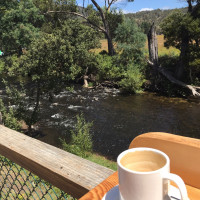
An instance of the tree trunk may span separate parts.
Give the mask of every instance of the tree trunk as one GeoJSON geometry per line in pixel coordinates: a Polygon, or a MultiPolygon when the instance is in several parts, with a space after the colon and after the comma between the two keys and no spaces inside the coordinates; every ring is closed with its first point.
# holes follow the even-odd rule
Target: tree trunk
{"type": "Polygon", "coordinates": [[[39,106],[40,95],[41,95],[40,81],[38,81],[37,83],[37,87],[36,102],[35,107],[33,111],[30,119],[30,123],[28,125],[28,132],[30,133],[32,128],[30,127],[35,123],[36,119],[39,106]]]}
{"type": "Polygon", "coordinates": [[[153,23],[149,31],[147,37],[148,35],[148,41],[149,57],[150,61],[154,63],[154,65],[158,65],[158,45],[157,41],[156,28],[154,23],[153,23]]]}
{"type": "Polygon", "coordinates": [[[150,61],[153,63],[153,67],[151,71],[150,72],[150,77],[154,77],[152,79],[152,83],[154,87],[155,88],[157,89],[158,82],[159,78],[159,74],[156,68],[158,65],[158,44],[157,40],[156,27],[154,23],[153,23],[147,35],[148,39],[148,43],[149,57],[150,61]]]}
{"type": "Polygon", "coordinates": [[[3,125],[3,117],[1,111],[0,114],[0,125],[3,125]]]}
{"type": "MultiPolygon", "coordinates": [[[[115,55],[116,52],[115,51],[112,40],[111,36],[109,34],[105,34],[107,39],[108,45],[108,54],[111,56],[115,55]]],[[[107,31],[108,31],[108,30],[107,29],[107,31]]]]}
{"type": "Polygon", "coordinates": [[[99,12],[102,20],[105,31],[105,33],[104,31],[108,44],[108,54],[112,56],[115,55],[115,52],[112,40],[110,33],[109,26],[105,15],[104,12],[101,7],[97,4],[96,0],[91,0],[92,2],[99,12]]]}
{"type": "Polygon", "coordinates": [[[192,4],[192,0],[187,0],[188,6],[188,12],[192,13],[190,12],[192,12],[192,7],[193,9],[192,4]]]}
{"type": "Polygon", "coordinates": [[[185,69],[187,68],[189,64],[188,57],[189,42],[188,35],[187,31],[186,30],[184,37],[182,39],[181,48],[180,59],[178,64],[176,68],[176,78],[181,80],[182,79],[184,78],[185,69]]]}

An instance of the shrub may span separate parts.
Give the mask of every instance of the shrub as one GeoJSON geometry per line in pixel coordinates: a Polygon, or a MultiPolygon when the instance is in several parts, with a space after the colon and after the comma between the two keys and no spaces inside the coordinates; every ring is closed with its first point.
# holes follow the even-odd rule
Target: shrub
{"type": "Polygon", "coordinates": [[[128,65],[127,69],[124,73],[124,77],[119,83],[121,87],[122,91],[123,92],[132,93],[136,93],[141,92],[143,83],[145,82],[145,79],[143,73],[142,74],[140,67],[132,64],[128,65]]]}
{"type": "Polygon", "coordinates": [[[110,80],[114,81],[120,78],[118,77],[121,77],[121,69],[116,66],[114,61],[114,57],[104,54],[99,54],[97,57],[98,64],[97,69],[98,73],[97,74],[97,81],[110,80]]]}
{"type": "Polygon", "coordinates": [[[62,144],[62,148],[67,151],[74,154],[84,158],[87,157],[89,152],[92,152],[92,138],[90,132],[91,127],[93,123],[87,122],[86,122],[84,117],[83,114],[81,114],[76,116],[77,120],[74,130],[71,130],[71,140],[68,144],[65,140],[61,139],[60,139],[62,144]]]}
{"type": "Polygon", "coordinates": [[[4,104],[2,100],[1,98],[0,101],[0,111],[2,115],[2,120],[5,126],[11,129],[16,130],[20,130],[21,126],[20,124],[15,117],[14,114],[13,108],[11,107],[7,109],[4,105],[4,104]]]}

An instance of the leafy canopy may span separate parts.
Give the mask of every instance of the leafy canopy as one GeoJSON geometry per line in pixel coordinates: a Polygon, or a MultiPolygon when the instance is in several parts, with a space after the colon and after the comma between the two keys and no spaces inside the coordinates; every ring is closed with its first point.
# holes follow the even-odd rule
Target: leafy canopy
{"type": "Polygon", "coordinates": [[[39,11],[33,3],[32,0],[22,0],[20,1],[12,1],[11,4],[6,1],[2,4],[1,2],[0,7],[0,9],[5,9],[5,13],[4,11],[0,16],[1,25],[0,28],[0,32],[1,44],[0,44],[3,48],[5,52],[18,52],[18,54],[22,54],[22,48],[27,48],[33,39],[34,38],[39,36],[39,28],[42,24],[44,19],[43,15],[40,14],[39,11]]]}

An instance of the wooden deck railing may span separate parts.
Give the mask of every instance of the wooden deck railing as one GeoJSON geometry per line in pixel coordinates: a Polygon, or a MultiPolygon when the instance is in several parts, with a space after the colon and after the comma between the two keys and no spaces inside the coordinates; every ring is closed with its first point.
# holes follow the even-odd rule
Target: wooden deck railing
{"type": "Polygon", "coordinates": [[[79,157],[55,147],[45,143],[33,138],[27,136],[23,134],[12,130],[1,125],[0,126],[0,154],[4,156],[12,161],[29,170],[33,173],[69,194],[74,197],[79,198],[97,185],[113,173],[114,171],[79,157]]]}

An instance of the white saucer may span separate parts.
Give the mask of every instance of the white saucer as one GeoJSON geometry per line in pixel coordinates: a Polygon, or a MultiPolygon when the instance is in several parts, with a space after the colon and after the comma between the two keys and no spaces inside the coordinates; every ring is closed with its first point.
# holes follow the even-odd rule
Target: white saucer
{"type": "MultiPolygon", "coordinates": [[[[119,189],[118,185],[116,186],[106,193],[102,199],[103,200],[120,200],[119,195],[119,189]]],[[[172,186],[170,186],[169,195],[165,200],[181,200],[180,192],[179,191],[176,187],[172,186]]]]}

